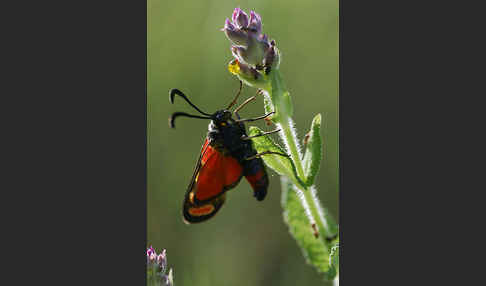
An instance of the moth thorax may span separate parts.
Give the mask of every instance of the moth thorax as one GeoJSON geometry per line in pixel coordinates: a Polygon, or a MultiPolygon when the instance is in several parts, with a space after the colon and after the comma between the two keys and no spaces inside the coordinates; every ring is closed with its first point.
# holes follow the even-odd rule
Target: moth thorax
{"type": "Polygon", "coordinates": [[[210,143],[211,147],[215,149],[219,152],[223,154],[225,156],[229,156],[230,154],[229,150],[226,148],[221,140],[211,140],[210,143]]]}
{"type": "Polygon", "coordinates": [[[216,125],[213,120],[211,120],[208,126],[208,131],[215,132],[219,132],[219,130],[218,130],[216,125]]]}

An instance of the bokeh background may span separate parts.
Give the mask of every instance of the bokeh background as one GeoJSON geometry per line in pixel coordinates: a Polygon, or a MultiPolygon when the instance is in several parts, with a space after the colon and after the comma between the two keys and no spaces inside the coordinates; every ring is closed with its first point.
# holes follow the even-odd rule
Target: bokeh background
{"type": "MultiPolygon", "coordinates": [[[[295,111],[294,118],[300,138],[308,131],[314,114],[321,113],[323,117],[324,156],[316,183],[322,203],[338,220],[338,55],[339,48],[338,23],[338,0],[314,0],[232,1],[214,0],[196,1],[182,0],[176,1],[148,0],[147,117],[148,178],[147,203],[147,243],[159,251],[166,247],[170,267],[174,268],[175,282],[178,286],[196,285],[200,286],[297,285],[330,285],[319,276],[314,268],[306,264],[301,252],[284,223],[280,204],[281,194],[279,177],[269,169],[270,187],[266,199],[259,203],[253,198],[251,188],[245,179],[234,189],[228,193],[226,204],[214,218],[202,224],[184,225],[181,213],[182,201],[207,131],[208,121],[179,117],[176,130],[169,129],[167,119],[173,111],[195,112],[183,101],[178,99],[173,106],[168,101],[168,89],[178,88],[203,110],[210,113],[227,106],[237,92],[238,80],[227,71],[227,64],[232,59],[229,42],[219,29],[223,27],[225,18],[230,17],[234,8],[238,6],[248,13],[251,8],[262,16],[264,33],[275,39],[282,54],[281,70],[292,97],[295,111]]],[[[263,102],[260,98],[239,112],[245,117],[263,115],[263,102]]],[[[252,96],[256,90],[245,86],[240,101],[252,96]]],[[[262,122],[252,123],[266,130],[271,130],[262,122]]]]}

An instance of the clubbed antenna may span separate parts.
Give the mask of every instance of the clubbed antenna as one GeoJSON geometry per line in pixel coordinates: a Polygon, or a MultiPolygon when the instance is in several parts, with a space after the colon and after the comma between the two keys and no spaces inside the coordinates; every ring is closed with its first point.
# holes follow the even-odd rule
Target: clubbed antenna
{"type": "Polygon", "coordinates": [[[171,89],[170,92],[170,101],[173,105],[174,101],[174,96],[177,95],[181,97],[187,102],[195,109],[200,113],[204,115],[211,116],[211,115],[202,111],[189,100],[186,95],[183,94],[180,90],[176,89],[171,89]]]}
{"type": "Polygon", "coordinates": [[[211,115],[202,111],[189,100],[180,90],[176,89],[171,89],[169,99],[172,104],[174,103],[174,99],[175,95],[177,95],[181,97],[200,113],[207,116],[201,116],[188,114],[184,112],[176,112],[172,114],[169,118],[169,124],[170,128],[175,128],[175,119],[180,116],[193,118],[206,119],[211,119],[211,115]]]}
{"type": "Polygon", "coordinates": [[[183,112],[176,112],[172,114],[169,119],[169,124],[170,128],[175,128],[175,119],[180,116],[193,118],[206,119],[211,119],[211,117],[206,117],[195,115],[188,114],[183,112]]]}

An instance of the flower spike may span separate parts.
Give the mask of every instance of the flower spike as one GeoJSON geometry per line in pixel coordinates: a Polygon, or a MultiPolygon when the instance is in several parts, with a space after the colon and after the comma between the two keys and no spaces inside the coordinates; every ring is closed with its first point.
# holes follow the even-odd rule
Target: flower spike
{"type": "Polygon", "coordinates": [[[230,63],[228,68],[232,73],[236,75],[242,80],[251,86],[257,86],[261,87],[265,85],[264,82],[269,85],[269,80],[266,76],[279,65],[279,61],[278,50],[275,46],[275,40],[270,40],[267,35],[262,33],[262,20],[260,15],[254,11],[250,11],[249,16],[239,8],[235,8],[232,15],[231,20],[226,19],[223,31],[232,44],[231,51],[235,60],[230,63]]]}

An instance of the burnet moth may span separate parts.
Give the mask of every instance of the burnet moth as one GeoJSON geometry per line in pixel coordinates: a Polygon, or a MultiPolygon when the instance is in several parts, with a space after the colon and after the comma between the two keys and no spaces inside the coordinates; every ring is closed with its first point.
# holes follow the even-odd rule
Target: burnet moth
{"type": "Polygon", "coordinates": [[[267,118],[274,113],[272,112],[258,118],[241,119],[238,112],[243,106],[253,100],[256,96],[251,97],[232,112],[229,109],[236,103],[242,88],[242,84],[240,80],[240,87],[236,96],[226,109],[216,111],[212,114],[205,113],[196,106],[178,89],[170,89],[170,102],[173,103],[176,95],[181,97],[192,107],[202,115],[193,115],[182,112],[174,112],[169,119],[170,128],[175,128],[175,120],[178,116],[202,119],[210,119],[207,136],[204,142],[189,185],[186,192],[183,203],[183,221],[188,224],[206,221],[217,213],[225,201],[227,191],[235,187],[244,175],[252,188],[254,196],[258,201],[262,201],[266,196],[269,182],[265,167],[260,157],[267,154],[276,154],[289,157],[288,155],[269,151],[257,153],[250,139],[259,136],[267,135],[281,130],[270,131],[253,137],[247,136],[244,122],[249,122],[267,118]],[[236,119],[232,118],[234,113],[236,119]]]}

